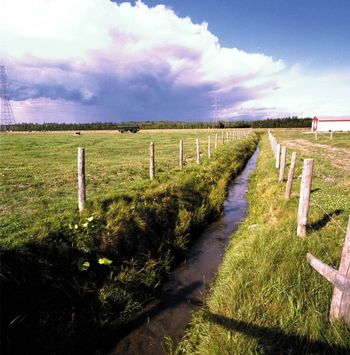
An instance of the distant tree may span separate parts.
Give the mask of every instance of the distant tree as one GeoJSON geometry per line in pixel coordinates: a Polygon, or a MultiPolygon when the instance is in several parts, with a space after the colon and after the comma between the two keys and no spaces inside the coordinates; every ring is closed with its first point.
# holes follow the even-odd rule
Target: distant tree
{"type": "MultiPolygon", "coordinates": [[[[140,121],[110,122],[78,123],[45,123],[41,124],[33,123],[24,123],[13,125],[11,130],[18,131],[53,131],[76,130],[82,131],[85,130],[117,130],[120,125],[132,126],[137,125],[142,129],[146,129],[175,128],[179,129],[198,128],[207,128],[211,124],[207,121],[194,121],[190,122],[174,121],[164,121],[140,121]]],[[[311,127],[312,118],[299,118],[296,116],[291,117],[251,121],[220,121],[214,124],[213,127],[218,128],[284,128],[311,127]]]]}

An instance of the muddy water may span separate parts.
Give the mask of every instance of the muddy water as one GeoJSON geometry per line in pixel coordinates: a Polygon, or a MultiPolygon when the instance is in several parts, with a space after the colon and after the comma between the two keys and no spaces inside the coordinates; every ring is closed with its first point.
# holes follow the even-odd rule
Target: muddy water
{"type": "Polygon", "coordinates": [[[170,276],[169,280],[164,287],[160,300],[152,304],[130,324],[123,337],[110,354],[121,354],[146,355],[164,354],[164,337],[171,337],[175,344],[181,339],[190,320],[192,311],[197,309],[202,303],[206,291],[214,278],[229,240],[229,236],[236,230],[238,225],[245,215],[248,206],[245,197],[248,186],[249,175],[255,170],[258,153],[258,149],[247,163],[242,173],[231,182],[228,195],[224,204],[223,213],[217,220],[209,225],[199,238],[198,242],[193,247],[187,261],[179,266],[170,276]]]}

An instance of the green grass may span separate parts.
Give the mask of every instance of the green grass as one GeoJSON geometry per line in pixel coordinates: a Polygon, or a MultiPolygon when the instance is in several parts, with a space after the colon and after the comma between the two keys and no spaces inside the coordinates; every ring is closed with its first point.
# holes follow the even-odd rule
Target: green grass
{"type": "MultiPolygon", "coordinates": [[[[248,197],[250,205],[249,214],[238,230],[232,237],[216,280],[208,297],[205,307],[194,315],[191,326],[182,342],[178,345],[177,352],[199,354],[265,354],[348,353],[350,348],[350,330],[340,322],[330,323],[328,317],[332,291],[332,285],[311,268],[306,261],[306,253],[310,252],[333,267],[338,267],[348,219],[350,213],[349,188],[349,172],[333,165],[326,155],[313,148],[309,150],[294,148],[298,155],[298,167],[291,200],[285,202],[284,195],[285,183],[277,183],[278,176],[266,135],[261,144],[261,151],[256,172],[252,175],[248,197]],[[296,237],[296,220],[302,158],[315,158],[315,166],[308,233],[305,239],[296,237]],[[315,201],[322,206],[323,210],[314,205],[315,201]],[[327,214],[333,217],[328,219],[327,214]]],[[[300,131],[288,131],[276,130],[275,135],[279,141],[290,142],[300,139],[300,131]]],[[[329,143],[338,147],[348,146],[348,134],[338,138],[336,134],[335,140],[329,143]]],[[[305,137],[301,138],[312,141],[312,137],[305,137]]],[[[287,157],[289,162],[291,149],[287,157]]]]}
{"type": "MultiPolygon", "coordinates": [[[[43,210],[38,219],[39,233],[32,238],[25,236],[21,242],[13,236],[2,240],[0,244],[1,267],[1,288],[7,291],[2,294],[3,311],[2,316],[4,345],[10,344],[14,353],[23,353],[24,349],[30,353],[82,353],[109,346],[105,342],[111,334],[114,341],[120,325],[129,319],[159,292],[161,284],[169,271],[178,261],[183,259],[199,232],[207,223],[221,212],[230,179],[239,173],[255,150],[258,140],[257,133],[221,147],[210,160],[203,160],[202,164],[189,164],[182,172],[171,162],[173,168],[158,174],[156,180],[150,181],[145,177],[126,184],[123,191],[109,190],[91,200],[81,217],[73,210],[71,215],[56,214],[54,223],[48,224],[47,219],[48,211],[43,210]]],[[[143,144],[148,152],[149,144],[148,138],[143,144]]],[[[95,143],[90,149],[97,148],[95,143]]]]}
{"type": "MultiPolygon", "coordinates": [[[[207,130],[158,130],[156,131],[143,131],[136,134],[119,134],[114,132],[93,132],[83,131],[81,136],[74,136],[72,132],[16,133],[0,134],[0,206],[0,240],[9,239],[23,240],[38,236],[44,236],[47,232],[56,228],[63,216],[69,216],[77,212],[77,172],[76,163],[78,145],[86,148],[87,198],[89,202],[114,194],[131,192],[149,184],[149,143],[155,141],[156,159],[156,172],[157,178],[170,169],[174,173],[178,173],[178,146],[180,138],[184,140],[184,157],[187,165],[191,166],[195,159],[195,138],[200,138],[202,157],[207,158],[207,130]]],[[[214,147],[214,133],[211,131],[212,151],[214,147]]]]}

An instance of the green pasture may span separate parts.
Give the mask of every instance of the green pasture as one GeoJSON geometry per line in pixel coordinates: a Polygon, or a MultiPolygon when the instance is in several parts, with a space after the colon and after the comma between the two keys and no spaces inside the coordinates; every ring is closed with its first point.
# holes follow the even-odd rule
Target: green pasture
{"type": "MultiPolygon", "coordinates": [[[[221,213],[230,180],[239,173],[255,150],[260,136],[253,134],[220,147],[210,160],[206,159],[203,146],[203,163],[198,165],[187,156],[188,163],[183,171],[177,171],[178,140],[185,135],[178,132],[153,132],[146,135],[119,137],[122,146],[123,140],[134,139],[135,146],[129,141],[134,154],[131,158],[127,150],[115,157],[112,135],[92,136],[84,142],[87,153],[87,160],[101,163],[94,170],[103,181],[103,175],[120,161],[126,162],[124,175],[117,189],[118,179],[110,179],[105,189],[99,189],[90,199],[83,214],[79,216],[76,210],[75,192],[65,212],[64,203],[55,206],[52,201],[52,210],[43,206],[32,216],[34,225],[26,224],[19,213],[17,229],[0,243],[1,271],[2,305],[2,336],[4,346],[11,348],[12,353],[88,353],[105,349],[115,342],[121,326],[129,320],[160,292],[162,283],[172,268],[185,258],[200,232],[207,224],[221,213]],[[157,178],[151,182],[148,178],[148,156],[150,139],[156,142],[156,150],[163,159],[158,160],[157,178]],[[139,169],[128,172],[133,166],[141,162],[139,169]],[[145,174],[139,178],[134,171],[145,174]],[[171,153],[175,160],[167,158],[171,153]]],[[[43,176],[44,180],[57,193],[67,187],[59,182],[64,174],[56,168],[56,184],[43,176]]],[[[189,150],[189,142],[195,143],[194,138],[200,136],[207,140],[207,132],[188,132],[184,146],[187,155],[189,150]]],[[[36,195],[34,190],[28,192],[26,209],[31,211],[31,197],[36,195]]],[[[71,172],[71,181],[67,180],[68,188],[76,189],[76,177],[71,172]]],[[[47,157],[47,150],[43,149],[46,167],[40,166],[42,171],[47,171],[50,161],[47,157]]],[[[93,175],[91,165],[87,162],[88,187],[93,175]]],[[[67,160],[72,160],[68,167],[76,168],[76,161],[65,152],[67,160]]],[[[72,141],[70,150],[76,151],[77,142],[72,141]]],[[[52,135],[53,139],[60,139],[60,135],[52,135]]],[[[39,148],[34,156],[41,155],[39,148]]],[[[65,142],[63,135],[60,144],[65,142]]]]}
{"type": "MultiPolygon", "coordinates": [[[[156,130],[152,131],[142,131],[136,134],[121,134],[114,131],[83,131],[79,137],[70,132],[14,133],[0,133],[0,239],[15,237],[19,239],[43,235],[57,226],[58,218],[77,212],[77,146],[86,148],[86,164],[87,200],[89,201],[119,192],[127,192],[149,183],[149,146],[151,141],[155,142],[156,176],[160,176],[165,171],[178,170],[179,140],[184,139],[184,157],[186,165],[191,165],[195,160],[196,148],[195,139],[200,138],[202,159],[207,158],[207,144],[208,134],[211,134],[212,151],[214,148],[214,131],[202,130],[156,130]]],[[[219,148],[221,143],[221,131],[219,137],[219,148]]]]}
{"type": "Polygon", "coordinates": [[[176,349],[170,345],[170,352],[198,354],[347,354],[350,348],[350,329],[340,322],[331,323],[328,318],[333,286],[310,267],[306,259],[306,252],[311,253],[333,267],[338,268],[350,211],[350,172],[347,168],[346,160],[349,156],[349,133],[334,134],[332,142],[326,134],[319,136],[317,142],[314,136],[299,130],[272,130],[278,142],[288,147],[287,170],[292,151],[297,151],[297,167],[292,196],[289,201],[284,200],[285,182],[278,183],[278,172],[274,165],[274,159],[266,135],[260,144],[261,152],[256,170],[251,179],[248,197],[250,206],[248,215],[237,232],[232,237],[217,277],[203,309],[194,315],[191,326],[181,344],[176,349]],[[298,200],[303,157],[315,160],[307,237],[303,239],[296,236],[298,200]]]}

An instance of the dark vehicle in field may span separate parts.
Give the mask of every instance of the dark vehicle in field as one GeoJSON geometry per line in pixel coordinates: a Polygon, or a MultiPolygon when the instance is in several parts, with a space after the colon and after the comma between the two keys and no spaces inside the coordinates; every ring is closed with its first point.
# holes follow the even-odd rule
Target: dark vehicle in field
{"type": "Polygon", "coordinates": [[[123,133],[125,132],[136,133],[140,130],[139,126],[133,126],[129,125],[131,126],[118,126],[118,128],[117,128],[119,132],[123,133]]]}

